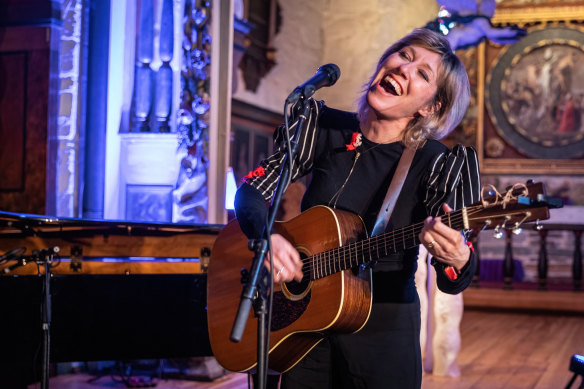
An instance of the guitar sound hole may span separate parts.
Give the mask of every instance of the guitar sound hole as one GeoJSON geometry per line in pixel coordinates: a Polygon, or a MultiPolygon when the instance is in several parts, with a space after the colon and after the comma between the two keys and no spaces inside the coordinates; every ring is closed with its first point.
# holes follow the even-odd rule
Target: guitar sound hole
{"type": "MultiPolygon", "coordinates": [[[[271,331],[276,331],[284,328],[290,325],[300,318],[307,308],[311,298],[311,292],[308,290],[310,282],[309,276],[305,275],[301,282],[292,281],[285,283],[285,287],[287,296],[281,291],[274,293],[273,311],[271,327],[271,331]],[[297,297],[291,297],[291,295],[297,297]]],[[[303,253],[299,253],[303,259],[306,257],[303,253]]]]}
{"type": "MultiPolygon", "coordinates": [[[[305,274],[301,282],[292,281],[285,283],[286,287],[291,295],[300,295],[305,292],[309,285],[310,279],[309,274],[305,274]]],[[[308,258],[306,254],[300,251],[299,253],[301,260],[308,258]]]]}
{"type": "Polygon", "coordinates": [[[286,283],[286,287],[291,294],[295,295],[299,295],[303,293],[308,287],[309,281],[307,276],[305,276],[301,282],[292,281],[286,283]]]}

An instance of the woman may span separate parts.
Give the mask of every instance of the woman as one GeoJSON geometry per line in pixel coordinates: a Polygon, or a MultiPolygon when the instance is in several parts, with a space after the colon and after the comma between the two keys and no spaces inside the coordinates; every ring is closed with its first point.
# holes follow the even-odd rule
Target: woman
{"type": "MultiPolygon", "coordinates": [[[[448,293],[459,293],[469,285],[476,267],[476,260],[461,234],[442,223],[438,215],[477,201],[480,191],[476,155],[473,149],[457,146],[453,152],[436,140],[450,132],[461,120],[469,101],[469,82],[464,68],[444,38],[429,30],[419,28],[391,46],[382,56],[360,100],[358,114],[334,110],[314,101],[306,132],[300,135],[299,144],[303,145],[295,161],[292,180],[312,172],[312,178],[302,201],[302,209],[323,205],[350,211],[362,217],[370,233],[400,157],[406,146],[417,150],[386,231],[425,221],[419,238],[436,260],[438,288],[448,293]]],[[[418,249],[414,248],[379,260],[373,268],[373,305],[370,317],[363,329],[355,334],[331,334],[294,367],[282,377],[282,388],[420,388],[422,374],[420,344],[420,306],[414,282],[418,249]]],[[[260,237],[265,216],[265,203],[273,194],[283,155],[278,152],[264,161],[239,189],[236,198],[236,216],[247,237],[260,237]]],[[[301,261],[295,248],[279,234],[272,234],[274,276],[276,283],[302,279],[301,261]]]]}

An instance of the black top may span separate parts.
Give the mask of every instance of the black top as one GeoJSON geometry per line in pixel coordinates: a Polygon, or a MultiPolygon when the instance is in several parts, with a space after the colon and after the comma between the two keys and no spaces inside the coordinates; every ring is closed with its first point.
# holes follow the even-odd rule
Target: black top
{"type": "MultiPolygon", "coordinates": [[[[348,146],[360,131],[356,114],[337,110],[315,103],[311,115],[308,119],[308,128],[299,138],[299,156],[295,161],[293,179],[311,172],[312,178],[302,201],[302,211],[319,204],[350,211],[362,217],[370,234],[404,147],[401,143],[379,144],[372,142],[361,136],[361,144],[355,148],[348,146]]],[[[422,221],[429,215],[436,216],[441,213],[441,204],[446,202],[456,209],[479,200],[480,190],[476,154],[472,148],[458,147],[452,152],[438,141],[429,140],[416,153],[387,228],[388,231],[422,221]]],[[[247,237],[260,237],[266,212],[265,201],[272,197],[283,157],[279,151],[259,164],[263,169],[258,171],[241,186],[236,196],[236,209],[238,221],[247,237]]],[[[411,302],[415,296],[414,274],[417,267],[418,247],[380,259],[374,266],[374,301],[411,302]]],[[[476,267],[476,259],[471,254],[471,259],[457,280],[453,281],[446,277],[441,263],[437,265],[438,287],[446,293],[458,293],[469,285],[476,267]]]]}

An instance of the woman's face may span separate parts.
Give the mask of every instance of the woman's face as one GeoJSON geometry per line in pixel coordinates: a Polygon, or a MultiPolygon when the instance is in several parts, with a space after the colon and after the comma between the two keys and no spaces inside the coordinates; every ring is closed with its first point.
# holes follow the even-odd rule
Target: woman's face
{"type": "Polygon", "coordinates": [[[408,121],[412,119],[417,112],[424,117],[432,113],[434,108],[432,104],[437,88],[441,59],[440,55],[418,46],[408,46],[389,56],[376,75],[369,89],[367,97],[368,104],[375,113],[378,119],[398,120],[403,119],[408,121]]]}

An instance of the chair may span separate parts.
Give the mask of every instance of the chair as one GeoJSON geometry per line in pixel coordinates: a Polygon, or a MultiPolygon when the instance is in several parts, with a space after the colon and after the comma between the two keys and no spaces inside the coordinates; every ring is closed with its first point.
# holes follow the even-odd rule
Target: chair
{"type": "Polygon", "coordinates": [[[575,354],[571,357],[570,364],[570,368],[569,366],[570,371],[574,372],[573,376],[567,385],[565,389],[569,389],[572,385],[576,379],[579,374],[583,378],[578,389],[584,389],[584,356],[575,354]]]}

